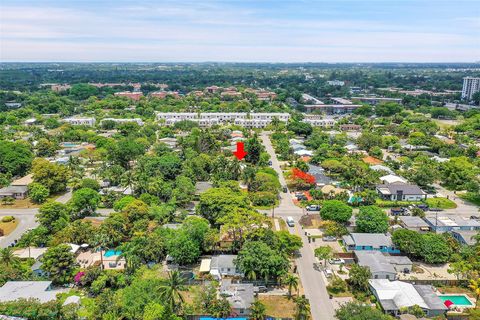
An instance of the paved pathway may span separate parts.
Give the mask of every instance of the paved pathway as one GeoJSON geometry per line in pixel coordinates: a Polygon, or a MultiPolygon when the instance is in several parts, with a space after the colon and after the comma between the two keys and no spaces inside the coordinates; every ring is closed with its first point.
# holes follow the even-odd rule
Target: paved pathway
{"type": "MultiPolygon", "coordinates": [[[[298,222],[300,218],[303,214],[303,210],[294,204],[291,193],[281,193],[280,205],[274,211],[275,216],[283,218],[290,216],[296,221],[295,226],[288,228],[290,233],[300,235],[304,244],[300,251],[300,256],[296,259],[297,269],[305,292],[305,296],[309,299],[310,303],[312,316],[314,320],[329,320],[334,319],[334,308],[326,290],[326,285],[321,275],[321,273],[313,268],[315,261],[313,250],[298,222]]],[[[282,186],[287,184],[281,170],[275,153],[267,132],[263,132],[261,135],[262,142],[271,158],[273,168],[279,175],[279,179],[282,186]]],[[[272,213],[269,209],[268,213],[272,213]]]]}

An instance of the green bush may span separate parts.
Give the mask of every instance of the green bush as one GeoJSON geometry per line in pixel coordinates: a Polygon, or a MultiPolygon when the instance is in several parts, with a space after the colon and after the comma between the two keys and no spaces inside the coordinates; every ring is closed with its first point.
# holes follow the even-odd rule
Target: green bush
{"type": "Polygon", "coordinates": [[[410,205],[419,204],[423,202],[419,201],[389,201],[378,199],[377,199],[375,203],[377,206],[385,208],[398,207],[406,207],[410,205]]]}
{"type": "Polygon", "coordinates": [[[4,217],[0,220],[4,223],[6,223],[11,222],[15,220],[15,217],[11,216],[6,216],[4,217]]]}

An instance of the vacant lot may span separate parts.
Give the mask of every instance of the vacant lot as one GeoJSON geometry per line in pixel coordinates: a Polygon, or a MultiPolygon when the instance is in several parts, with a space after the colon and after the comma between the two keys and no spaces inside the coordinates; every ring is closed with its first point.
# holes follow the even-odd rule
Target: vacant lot
{"type": "Polygon", "coordinates": [[[290,300],[285,296],[263,295],[259,295],[259,299],[266,307],[266,314],[269,316],[279,318],[293,318],[295,311],[295,304],[291,298],[290,300]]]}

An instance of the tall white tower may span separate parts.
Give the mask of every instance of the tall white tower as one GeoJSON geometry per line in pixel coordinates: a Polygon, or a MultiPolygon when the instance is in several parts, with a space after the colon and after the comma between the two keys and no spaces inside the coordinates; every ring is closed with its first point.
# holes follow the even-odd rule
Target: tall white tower
{"type": "Polygon", "coordinates": [[[480,78],[470,77],[465,77],[463,80],[462,99],[469,100],[471,100],[473,95],[474,94],[479,91],[480,91],[480,78]]]}

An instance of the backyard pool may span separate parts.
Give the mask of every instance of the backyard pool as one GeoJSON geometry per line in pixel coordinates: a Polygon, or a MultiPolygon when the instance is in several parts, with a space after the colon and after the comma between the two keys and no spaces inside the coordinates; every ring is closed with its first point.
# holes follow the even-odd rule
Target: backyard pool
{"type": "Polygon", "coordinates": [[[471,301],[464,295],[439,295],[439,298],[444,302],[448,300],[449,300],[456,306],[471,306],[473,305],[471,301]]]}
{"type": "Polygon", "coordinates": [[[107,257],[117,256],[121,254],[122,252],[122,251],[110,249],[111,250],[109,250],[104,253],[104,257],[105,257],[109,258],[107,257]]]}

